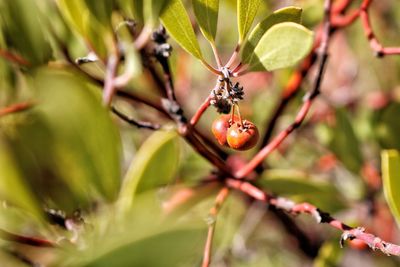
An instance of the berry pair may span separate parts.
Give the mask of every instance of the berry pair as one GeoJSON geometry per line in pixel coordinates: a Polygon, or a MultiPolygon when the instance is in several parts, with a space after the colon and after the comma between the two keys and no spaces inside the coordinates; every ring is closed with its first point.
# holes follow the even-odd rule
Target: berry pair
{"type": "Polygon", "coordinates": [[[247,150],[253,148],[256,144],[259,138],[259,133],[257,128],[252,122],[245,120],[242,121],[241,118],[235,115],[222,115],[213,122],[212,127],[212,132],[219,144],[224,146],[228,146],[236,150],[247,150]]]}

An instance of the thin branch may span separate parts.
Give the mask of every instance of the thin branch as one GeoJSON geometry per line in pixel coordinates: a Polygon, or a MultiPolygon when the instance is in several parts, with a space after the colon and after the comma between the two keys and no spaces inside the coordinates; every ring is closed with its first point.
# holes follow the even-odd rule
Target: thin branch
{"type": "Polygon", "coordinates": [[[144,121],[137,121],[132,118],[129,117],[118,110],[113,106],[111,108],[112,112],[118,116],[121,119],[126,122],[139,128],[143,128],[151,130],[157,130],[161,128],[162,127],[158,124],[153,123],[144,121]]]}
{"type": "Polygon", "coordinates": [[[2,250],[8,254],[12,256],[16,259],[25,264],[29,266],[36,267],[41,267],[42,265],[28,258],[28,257],[17,251],[3,247],[3,248],[0,249],[2,250]]]}
{"type": "Polygon", "coordinates": [[[0,229],[0,238],[4,240],[10,241],[18,243],[37,247],[56,247],[57,245],[51,241],[50,241],[43,239],[32,237],[28,237],[11,233],[6,231],[2,229],[0,229]]]}
{"type": "MultiPolygon", "coordinates": [[[[316,50],[320,45],[323,31],[319,30],[316,35],[312,51],[308,57],[304,60],[300,66],[292,75],[282,93],[280,101],[273,114],[267,122],[266,125],[266,129],[260,147],[264,147],[269,142],[279,118],[289,104],[295,97],[298,93],[302,83],[312,66],[316,63],[317,55],[316,50]]],[[[332,7],[331,22],[332,25],[331,34],[333,34],[339,29],[348,26],[355,21],[359,14],[359,10],[354,11],[347,15],[342,15],[351,3],[351,0],[337,0],[332,7]]]]}
{"type": "Polygon", "coordinates": [[[212,248],[213,239],[214,235],[217,218],[219,212],[222,206],[229,194],[229,188],[227,187],[223,187],[219,192],[215,200],[214,206],[210,209],[209,216],[210,222],[209,222],[207,238],[204,250],[203,258],[202,267],[209,267],[211,262],[212,248]]]}
{"type": "Polygon", "coordinates": [[[298,204],[288,199],[279,197],[278,198],[270,196],[262,190],[246,181],[229,178],[225,180],[226,185],[231,188],[242,192],[257,200],[263,201],[267,204],[275,207],[293,215],[302,214],[309,214],[319,223],[324,223],[328,224],[332,227],[342,231],[341,242],[341,246],[343,246],[344,241],[357,239],[362,241],[374,250],[378,249],[387,255],[391,255],[400,256],[400,246],[382,240],[378,237],[365,231],[365,228],[361,227],[354,228],[334,218],[328,213],[321,210],[309,203],[302,203],[298,204]]]}
{"type": "Polygon", "coordinates": [[[365,35],[367,38],[369,42],[371,48],[375,53],[377,57],[382,57],[386,55],[399,55],[400,53],[400,46],[398,47],[384,47],[379,41],[376,37],[373,31],[370,21],[368,10],[372,2],[372,0],[364,0],[362,3],[361,7],[360,14],[365,35]]]}
{"type": "Polygon", "coordinates": [[[110,105],[116,89],[115,84],[115,80],[119,63],[119,57],[117,54],[113,54],[109,56],[107,63],[105,79],[104,83],[103,96],[103,101],[104,105],[108,106],[110,105]]]}
{"type": "Polygon", "coordinates": [[[19,64],[20,65],[29,66],[30,64],[26,59],[19,55],[11,52],[7,50],[3,49],[0,49],[0,57],[1,57],[13,63],[19,64]]]}
{"type": "Polygon", "coordinates": [[[200,119],[203,114],[207,109],[210,105],[211,98],[212,98],[210,94],[200,106],[196,112],[193,116],[190,121],[191,126],[195,126],[200,119]]]}
{"type": "Polygon", "coordinates": [[[326,0],[324,10],[325,10],[323,34],[322,36],[320,50],[321,48],[321,58],[317,77],[315,81],[313,89],[304,97],[304,102],[297,115],[294,122],[290,125],[283,131],[279,134],[267,145],[263,148],[255,155],[251,161],[241,168],[235,173],[235,177],[242,178],[246,176],[252,172],[258,166],[262,164],[263,160],[281,144],[295,129],[299,128],[309,111],[313,100],[320,92],[320,88],[327,61],[328,56],[327,51],[328,51],[329,39],[331,32],[330,13],[331,15],[331,0],[326,0]]]}
{"type": "Polygon", "coordinates": [[[29,101],[25,102],[23,102],[10,105],[6,107],[0,108],[0,117],[4,116],[5,115],[14,113],[24,111],[32,107],[33,105],[33,103],[29,101]]]}

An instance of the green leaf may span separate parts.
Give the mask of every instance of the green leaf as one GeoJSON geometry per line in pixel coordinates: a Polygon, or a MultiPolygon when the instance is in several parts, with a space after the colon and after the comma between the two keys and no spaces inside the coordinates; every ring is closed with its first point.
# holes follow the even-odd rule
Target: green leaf
{"type": "Polygon", "coordinates": [[[24,181],[23,176],[16,161],[11,152],[11,150],[1,139],[0,142],[0,199],[6,201],[10,204],[14,205],[21,208],[35,216],[36,218],[40,218],[42,213],[40,211],[39,205],[37,200],[29,189],[29,185],[24,181]]]}
{"type": "Polygon", "coordinates": [[[383,187],[386,200],[394,217],[396,220],[398,225],[400,226],[400,153],[396,150],[383,150],[381,155],[382,165],[383,187]]]}
{"type": "Polygon", "coordinates": [[[262,21],[256,25],[252,32],[250,33],[249,37],[245,42],[243,46],[241,55],[243,64],[250,62],[251,57],[255,48],[266,31],[276,24],[284,22],[289,22],[300,23],[301,21],[302,9],[298,7],[287,7],[277,10],[267,17],[262,21]]]}
{"type": "Polygon", "coordinates": [[[7,41],[9,46],[16,49],[20,55],[28,61],[32,65],[39,65],[48,62],[52,56],[52,51],[47,38],[44,32],[42,20],[38,7],[36,5],[35,1],[16,0],[14,1],[3,1],[0,5],[0,20],[3,27],[5,38],[7,41]]]}
{"type": "Polygon", "coordinates": [[[108,111],[101,104],[100,89],[90,87],[74,73],[43,69],[34,74],[33,83],[39,105],[30,113],[29,122],[19,126],[19,139],[15,140],[15,147],[19,149],[20,162],[25,163],[24,170],[29,176],[31,184],[35,186],[35,193],[44,200],[50,199],[61,207],[69,209],[75,204],[82,205],[99,198],[112,201],[117,198],[120,186],[120,138],[116,127],[112,122],[108,111]]]}
{"type": "Polygon", "coordinates": [[[66,19],[79,33],[83,35],[87,35],[88,31],[90,14],[89,10],[83,1],[79,0],[59,0],[57,2],[63,15],[66,19]]]}
{"type": "Polygon", "coordinates": [[[313,267],[332,267],[339,266],[342,258],[343,256],[343,251],[338,244],[340,240],[328,240],[330,241],[325,241],[322,245],[319,251],[317,256],[314,261],[313,267]]]}
{"type": "Polygon", "coordinates": [[[168,0],[168,1],[161,14],[160,18],[163,24],[169,33],[177,42],[180,45],[188,52],[202,61],[203,57],[196,36],[193,29],[189,18],[184,6],[181,0],[168,0]]]}
{"type": "Polygon", "coordinates": [[[245,38],[250,29],[255,17],[261,3],[261,0],[238,0],[237,5],[238,26],[239,34],[239,42],[241,43],[245,38]]]}
{"type": "Polygon", "coordinates": [[[313,33],[301,25],[291,22],[284,22],[272,26],[263,36],[254,50],[254,54],[249,62],[249,70],[254,71],[260,71],[265,70],[270,71],[291,66],[295,64],[300,60],[307,56],[311,49],[313,44],[313,33]]]}
{"type": "Polygon", "coordinates": [[[215,41],[217,26],[218,21],[219,5],[219,0],[192,0],[193,7],[196,18],[202,32],[206,39],[212,43],[215,41]]]}
{"type": "Polygon", "coordinates": [[[265,189],[281,196],[287,196],[296,201],[301,202],[308,201],[325,210],[336,211],[344,207],[344,204],[341,196],[336,187],[332,184],[327,182],[314,180],[301,173],[295,171],[275,169],[266,171],[262,175],[262,179],[259,180],[260,185],[265,189]]]}
{"type": "Polygon", "coordinates": [[[105,0],[101,1],[95,0],[85,0],[86,5],[95,18],[104,25],[110,27],[111,25],[111,16],[113,9],[113,4],[114,0],[105,0]]]}
{"type": "Polygon", "coordinates": [[[177,170],[179,158],[179,154],[178,137],[176,131],[158,131],[149,137],[143,144],[135,156],[125,177],[123,185],[120,193],[119,202],[119,206],[123,212],[127,212],[132,207],[134,198],[136,194],[164,185],[170,182],[177,170]]]}
{"type": "Polygon", "coordinates": [[[187,266],[194,266],[192,262],[196,262],[201,255],[205,231],[204,227],[190,228],[186,228],[164,231],[139,240],[137,240],[116,248],[108,253],[89,263],[83,266],[91,267],[128,266],[187,266]]]}
{"type": "Polygon", "coordinates": [[[348,169],[355,173],[358,173],[363,163],[363,159],[362,154],[360,148],[360,143],[354,131],[353,126],[345,110],[337,109],[336,114],[336,124],[333,130],[332,139],[329,145],[331,149],[335,154],[343,163],[348,169]]]}
{"type": "Polygon", "coordinates": [[[157,24],[159,17],[160,13],[161,13],[166,1],[170,1],[168,0],[146,0],[144,3],[144,15],[146,22],[151,26],[149,27],[153,27],[157,24]]]}
{"type": "Polygon", "coordinates": [[[106,12],[111,12],[106,5],[102,8],[96,3],[89,2],[92,0],[86,0],[92,5],[92,9],[87,6],[85,1],[77,0],[58,0],[57,2],[60,12],[63,16],[71,28],[75,30],[86,43],[101,57],[106,57],[107,53],[107,49],[106,44],[112,41],[112,31],[111,27],[106,27],[99,21],[110,20],[106,12]],[[102,18],[96,18],[92,12],[102,12],[102,18]]]}
{"type": "Polygon", "coordinates": [[[400,150],[400,140],[399,136],[400,128],[400,123],[399,119],[400,113],[400,103],[393,102],[389,105],[379,112],[374,112],[375,121],[374,130],[380,144],[383,149],[395,149],[400,150]]]}

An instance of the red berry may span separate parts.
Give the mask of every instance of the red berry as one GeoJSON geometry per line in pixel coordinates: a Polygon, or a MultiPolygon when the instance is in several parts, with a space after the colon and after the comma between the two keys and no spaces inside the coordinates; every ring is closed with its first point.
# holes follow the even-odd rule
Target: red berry
{"type": "MultiPolygon", "coordinates": [[[[213,122],[212,127],[212,132],[214,136],[220,145],[227,145],[227,134],[228,130],[232,123],[230,120],[231,116],[231,115],[222,115],[213,122]]],[[[238,117],[234,115],[234,121],[238,121],[238,117]]]]}
{"type": "Polygon", "coordinates": [[[228,130],[226,139],[229,146],[234,149],[239,150],[247,150],[253,148],[256,144],[259,138],[259,133],[257,128],[252,122],[244,120],[242,125],[238,122],[234,122],[228,130]]]}

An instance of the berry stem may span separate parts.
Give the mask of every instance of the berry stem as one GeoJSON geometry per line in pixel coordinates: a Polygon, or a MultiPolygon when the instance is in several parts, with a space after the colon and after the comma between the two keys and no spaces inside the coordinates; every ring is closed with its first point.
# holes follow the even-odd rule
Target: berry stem
{"type": "Polygon", "coordinates": [[[209,95],[201,105],[194,115],[190,121],[191,126],[195,126],[200,119],[203,114],[207,109],[210,105],[211,95],[209,95]]]}
{"type": "Polygon", "coordinates": [[[237,106],[237,112],[239,119],[239,120],[241,127],[244,127],[244,125],[240,111],[239,105],[238,104],[234,104],[233,106],[237,106]]]}
{"type": "Polygon", "coordinates": [[[231,116],[229,124],[230,126],[235,122],[234,119],[235,115],[234,117],[235,113],[235,109],[236,105],[233,105],[232,107],[231,116]]]}

